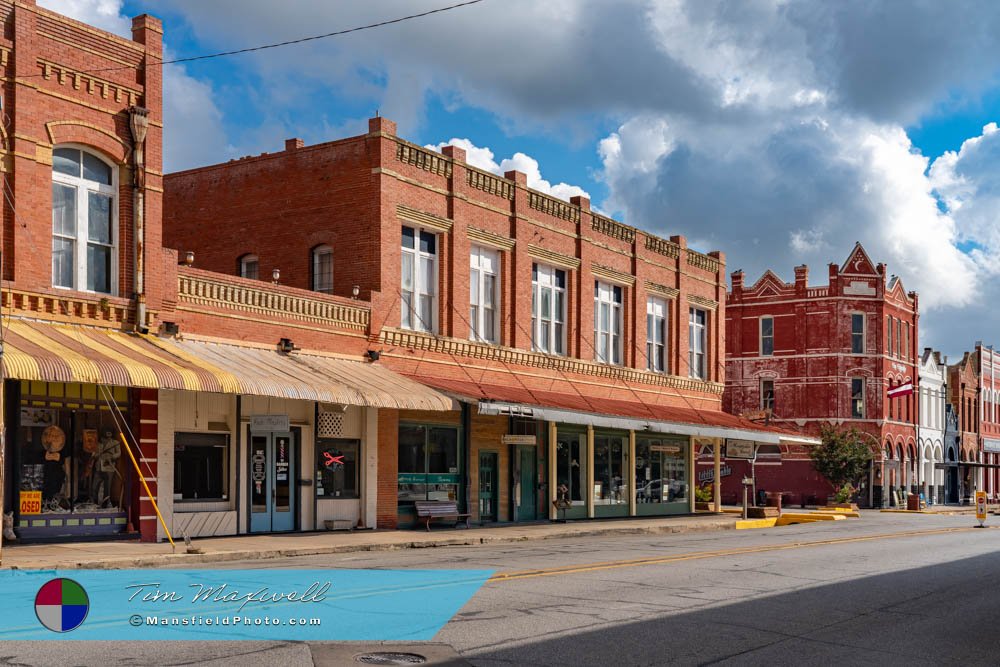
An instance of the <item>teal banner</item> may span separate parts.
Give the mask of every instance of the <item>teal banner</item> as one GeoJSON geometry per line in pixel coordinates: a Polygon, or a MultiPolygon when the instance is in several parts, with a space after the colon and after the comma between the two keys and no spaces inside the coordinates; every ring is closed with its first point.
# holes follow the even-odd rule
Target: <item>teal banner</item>
{"type": "Polygon", "coordinates": [[[5,640],[266,640],[403,641],[429,641],[487,581],[493,572],[481,570],[132,570],[0,571],[0,590],[4,591],[4,612],[0,617],[0,636],[5,640]]]}

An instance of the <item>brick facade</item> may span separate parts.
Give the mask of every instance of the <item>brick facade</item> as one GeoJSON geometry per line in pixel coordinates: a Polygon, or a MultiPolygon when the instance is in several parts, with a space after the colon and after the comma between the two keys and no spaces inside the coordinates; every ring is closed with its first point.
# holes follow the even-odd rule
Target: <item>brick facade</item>
{"type": "MultiPolygon", "coordinates": [[[[772,421],[817,436],[822,426],[855,427],[870,436],[877,463],[869,482],[872,487],[871,502],[878,504],[883,486],[916,488],[916,439],[917,405],[916,394],[890,400],[885,394],[890,388],[917,381],[918,347],[918,295],[905,291],[898,277],[887,280],[885,264],[874,265],[858,244],[841,267],[830,263],[826,287],[809,286],[807,266],[795,267],[795,283],[785,283],[769,270],[753,286],[745,286],[743,272],[734,272],[732,290],[727,302],[727,350],[725,408],[737,414],[761,410],[764,406],[762,392],[773,387],[772,421]],[[860,412],[852,411],[852,381],[860,381],[865,393],[860,412]],[[762,318],[773,322],[773,343],[768,351],[761,335],[762,318]],[[855,313],[863,324],[856,341],[852,339],[855,313]]],[[[786,491],[824,498],[830,489],[823,480],[804,478],[804,469],[777,482],[786,491]]],[[[808,461],[806,449],[792,448],[783,452],[784,462],[808,461]]]]}

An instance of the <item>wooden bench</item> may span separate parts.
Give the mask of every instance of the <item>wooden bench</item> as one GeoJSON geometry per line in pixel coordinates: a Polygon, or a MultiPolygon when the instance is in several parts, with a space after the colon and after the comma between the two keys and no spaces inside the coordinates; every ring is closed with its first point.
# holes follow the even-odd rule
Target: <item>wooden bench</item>
{"type": "Polygon", "coordinates": [[[459,512],[455,501],[415,501],[415,507],[418,518],[424,518],[427,531],[430,531],[430,523],[432,519],[455,519],[455,527],[457,528],[459,524],[463,519],[465,520],[466,528],[470,528],[470,520],[471,514],[459,512]]]}

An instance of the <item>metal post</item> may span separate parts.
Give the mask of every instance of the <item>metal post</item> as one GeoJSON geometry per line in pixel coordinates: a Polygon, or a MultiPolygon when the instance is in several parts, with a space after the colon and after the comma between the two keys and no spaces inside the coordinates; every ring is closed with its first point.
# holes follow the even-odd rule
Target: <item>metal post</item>
{"type": "Polygon", "coordinates": [[[714,440],[714,511],[721,514],[721,445],[722,441],[719,437],[714,440]]]}

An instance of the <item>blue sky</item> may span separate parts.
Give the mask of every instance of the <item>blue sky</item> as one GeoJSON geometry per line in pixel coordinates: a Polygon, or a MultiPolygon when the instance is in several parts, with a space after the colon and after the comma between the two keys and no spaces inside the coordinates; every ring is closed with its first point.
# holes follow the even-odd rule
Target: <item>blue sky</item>
{"type": "MultiPolygon", "coordinates": [[[[299,136],[309,144],[362,132],[374,110],[398,122],[401,136],[428,146],[464,139],[471,161],[484,168],[527,170],[533,186],[565,197],[584,190],[601,210],[660,235],[684,234],[695,248],[725,250],[730,270],[743,269],[752,283],[767,267],[789,280],[795,264],[810,263],[814,283],[823,279],[827,262],[842,262],[856,239],[921,295],[921,342],[955,355],[978,339],[1000,343],[1000,280],[1000,132],[995,131],[1000,112],[1000,4],[987,2],[935,3],[834,3],[809,0],[686,1],[630,0],[486,0],[480,4],[392,26],[283,49],[168,67],[165,74],[166,156],[168,171],[281,148],[286,137],[299,136]]],[[[129,31],[126,17],[148,10],[164,19],[169,54],[180,57],[286,40],[384,20],[449,4],[432,0],[383,0],[377,3],[251,0],[39,0],[43,4],[121,34],[129,31]]]]}

